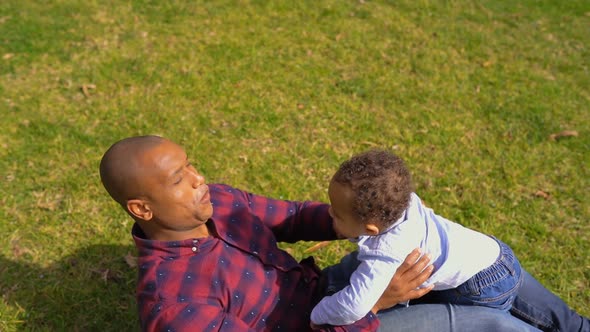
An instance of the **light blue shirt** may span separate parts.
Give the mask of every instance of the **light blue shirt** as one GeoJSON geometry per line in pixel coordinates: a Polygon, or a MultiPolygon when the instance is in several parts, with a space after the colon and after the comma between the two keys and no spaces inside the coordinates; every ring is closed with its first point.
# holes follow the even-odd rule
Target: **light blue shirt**
{"type": "Polygon", "coordinates": [[[311,320],[314,324],[349,325],[365,316],[374,306],[388,285],[394,273],[412,250],[419,247],[423,253],[431,255],[434,268],[432,275],[421,287],[434,284],[434,290],[441,290],[455,288],[495,262],[500,252],[499,244],[488,236],[462,226],[435,214],[433,210],[424,206],[417,194],[412,194],[409,206],[402,217],[398,220],[386,231],[376,236],[364,236],[351,240],[358,243],[360,266],[351,274],[350,285],[335,294],[323,298],[312,311],[311,320]]]}

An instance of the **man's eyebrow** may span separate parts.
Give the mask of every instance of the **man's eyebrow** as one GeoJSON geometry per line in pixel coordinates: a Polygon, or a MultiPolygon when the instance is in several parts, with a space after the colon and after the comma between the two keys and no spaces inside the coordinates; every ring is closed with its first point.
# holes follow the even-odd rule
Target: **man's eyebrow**
{"type": "Polygon", "coordinates": [[[176,176],[178,173],[182,172],[182,171],[186,165],[186,162],[188,162],[188,156],[186,156],[185,159],[185,164],[184,164],[172,173],[171,176],[172,177],[176,176]]]}

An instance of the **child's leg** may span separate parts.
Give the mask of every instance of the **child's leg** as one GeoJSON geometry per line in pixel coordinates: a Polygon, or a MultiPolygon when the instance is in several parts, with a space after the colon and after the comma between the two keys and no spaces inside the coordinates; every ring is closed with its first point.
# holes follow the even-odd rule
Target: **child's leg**
{"type": "Polygon", "coordinates": [[[439,291],[433,291],[427,294],[417,302],[422,303],[451,303],[455,304],[484,306],[507,311],[511,308],[517,294],[519,288],[522,282],[522,269],[517,259],[512,251],[507,245],[496,239],[500,245],[500,254],[497,260],[489,267],[481,271],[465,282],[454,289],[439,291]]]}

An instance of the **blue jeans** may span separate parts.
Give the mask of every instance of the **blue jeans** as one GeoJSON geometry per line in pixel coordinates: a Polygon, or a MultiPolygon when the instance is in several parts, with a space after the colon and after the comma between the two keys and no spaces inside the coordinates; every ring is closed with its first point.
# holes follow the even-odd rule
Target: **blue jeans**
{"type": "MultiPolygon", "coordinates": [[[[510,313],[486,307],[457,305],[445,303],[427,304],[418,304],[407,307],[399,305],[377,313],[381,323],[379,330],[383,332],[406,331],[422,331],[455,332],[488,331],[519,332],[530,331],[577,332],[590,332],[590,321],[571,310],[566,303],[552,293],[535,280],[532,276],[522,269],[522,282],[510,313]]],[[[342,259],[340,263],[326,268],[324,272],[328,285],[326,289],[327,293],[333,293],[347,286],[351,274],[358,267],[357,252],[353,252],[342,259]]]]}
{"type": "Polygon", "coordinates": [[[430,332],[472,332],[476,331],[487,332],[493,331],[504,332],[540,332],[540,330],[511,315],[507,312],[487,307],[459,305],[446,303],[440,303],[436,304],[421,304],[406,306],[399,305],[389,309],[379,312],[377,316],[380,320],[379,332],[407,332],[411,331],[430,332]]]}
{"type": "Polygon", "coordinates": [[[558,297],[543,286],[523,269],[523,282],[516,298],[510,311],[512,315],[526,321],[531,325],[548,332],[590,332],[590,319],[582,316],[574,311],[558,297]]]}
{"type": "Polygon", "coordinates": [[[500,247],[500,253],[497,259],[492,265],[478,273],[457,287],[452,289],[437,291],[432,291],[416,301],[416,303],[450,303],[455,304],[484,306],[507,311],[511,308],[522,282],[521,269],[520,263],[509,246],[495,238],[500,247]]]}

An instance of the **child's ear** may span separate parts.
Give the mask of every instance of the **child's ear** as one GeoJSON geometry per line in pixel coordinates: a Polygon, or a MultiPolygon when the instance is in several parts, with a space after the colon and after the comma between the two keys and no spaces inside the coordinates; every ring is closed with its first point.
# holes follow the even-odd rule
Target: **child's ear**
{"type": "Polygon", "coordinates": [[[368,235],[374,236],[379,234],[380,232],[379,227],[375,224],[369,223],[365,225],[365,229],[368,235]]]}

